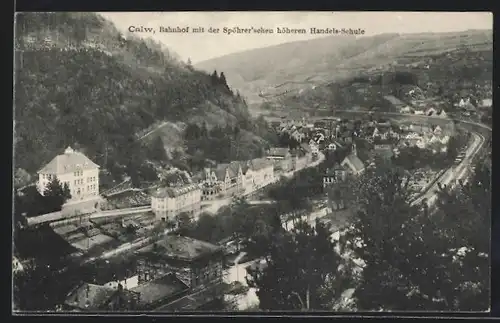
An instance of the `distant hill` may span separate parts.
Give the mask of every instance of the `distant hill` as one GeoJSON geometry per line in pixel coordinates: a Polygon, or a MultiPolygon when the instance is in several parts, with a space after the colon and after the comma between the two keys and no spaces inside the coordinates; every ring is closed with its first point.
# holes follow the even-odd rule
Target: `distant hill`
{"type": "Polygon", "coordinates": [[[293,42],[231,54],[198,63],[196,67],[207,71],[224,70],[232,87],[239,89],[241,93],[249,98],[249,104],[293,92],[297,93],[303,90],[349,78],[363,71],[383,69],[391,65],[404,64],[418,61],[429,55],[437,55],[463,48],[467,48],[473,51],[492,50],[492,42],[493,34],[491,30],[469,30],[470,31],[448,33],[400,34],[384,34],[362,38],[330,36],[311,40],[293,42]]]}
{"type": "MultiPolygon", "coordinates": [[[[16,64],[15,97],[15,167],[24,169],[33,174],[68,145],[77,145],[93,160],[119,177],[126,174],[138,177],[151,177],[151,169],[144,160],[154,162],[161,155],[156,152],[153,138],[161,138],[166,148],[173,143],[178,147],[177,158],[190,158],[183,151],[183,127],[188,123],[204,123],[209,129],[215,127],[241,127],[247,141],[262,142],[251,118],[244,98],[230,89],[222,74],[215,75],[196,70],[191,66],[179,60],[177,55],[160,44],[120,33],[113,24],[101,16],[91,13],[61,13],[20,13],[16,15],[16,64]],[[146,130],[151,132],[145,140],[139,140],[146,130]],[[155,126],[162,126],[161,131],[155,131],[155,126]],[[173,131],[166,131],[168,126],[174,126],[173,131]]],[[[261,152],[252,146],[245,151],[251,156],[258,156],[261,152]]],[[[203,157],[203,150],[213,150],[209,145],[198,152],[203,157]]],[[[231,156],[221,156],[225,159],[231,156]]]]}

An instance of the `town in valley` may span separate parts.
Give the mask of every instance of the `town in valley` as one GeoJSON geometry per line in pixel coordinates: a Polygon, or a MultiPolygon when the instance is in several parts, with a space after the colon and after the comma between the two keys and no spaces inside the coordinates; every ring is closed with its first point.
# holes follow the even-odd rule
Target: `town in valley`
{"type": "MultiPolygon", "coordinates": [[[[48,312],[66,313],[201,312],[323,311],[330,312],[380,311],[488,311],[490,285],[492,75],[492,29],[439,33],[365,35],[365,28],[344,29],[352,36],[327,36],[244,51],[195,62],[179,54],[151,32],[153,25],[130,27],[115,13],[17,13],[15,37],[13,268],[13,313],[48,312]]],[[[165,12],[165,21],[173,25],[187,21],[171,21],[165,12]]],[[[287,25],[287,12],[279,25],[287,25]]]]}

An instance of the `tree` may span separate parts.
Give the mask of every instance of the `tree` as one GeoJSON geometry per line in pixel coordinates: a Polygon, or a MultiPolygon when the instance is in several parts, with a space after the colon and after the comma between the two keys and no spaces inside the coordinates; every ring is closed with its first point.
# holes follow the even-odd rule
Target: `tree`
{"type": "Polygon", "coordinates": [[[163,140],[159,136],[155,138],[151,144],[149,151],[149,157],[153,159],[154,160],[161,162],[165,162],[167,160],[167,156],[163,142],[163,140]]]}
{"type": "Polygon", "coordinates": [[[436,242],[437,248],[432,244],[438,240],[434,235],[433,226],[427,222],[425,217],[419,217],[419,207],[410,205],[407,187],[409,180],[408,176],[396,169],[382,168],[364,174],[358,183],[356,195],[353,206],[357,206],[355,210],[357,215],[352,228],[345,237],[345,241],[351,242],[351,247],[357,256],[365,262],[362,278],[355,293],[358,308],[362,310],[376,310],[380,309],[399,310],[407,310],[423,308],[428,309],[433,301],[426,301],[436,295],[436,285],[432,283],[436,277],[441,278],[439,270],[443,271],[441,258],[429,254],[429,244],[433,246],[433,251],[440,255],[440,244],[436,242]]]}
{"type": "Polygon", "coordinates": [[[292,232],[274,235],[269,252],[266,256],[263,267],[251,268],[247,269],[247,281],[249,286],[256,288],[260,303],[259,308],[265,310],[327,310],[333,299],[339,296],[348,281],[337,276],[337,269],[343,260],[334,252],[334,245],[331,240],[329,228],[318,222],[314,228],[304,222],[300,222],[292,232]],[[326,288],[331,281],[332,276],[339,279],[334,289],[326,288]]]}
{"type": "Polygon", "coordinates": [[[126,228],[125,230],[127,234],[131,235],[135,235],[135,234],[137,230],[137,228],[131,224],[129,224],[126,228]]]}
{"type": "Polygon", "coordinates": [[[489,285],[490,271],[489,259],[490,251],[491,211],[491,166],[483,162],[477,162],[475,166],[475,170],[468,183],[461,182],[453,189],[440,186],[438,204],[438,211],[435,215],[445,236],[449,242],[451,250],[464,250],[465,255],[459,255],[451,268],[456,289],[448,294],[449,303],[453,303],[456,309],[472,311],[486,310],[488,308],[490,291],[489,285]]]}
{"type": "Polygon", "coordinates": [[[52,212],[61,210],[62,206],[67,200],[71,198],[71,194],[69,188],[67,184],[61,185],[60,181],[55,176],[48,182],[44,191],[43,198],[43,203],[46,208],[46,212],[52,212]]]}
{"type": "Polygon", "coordinates": [[[184,235],[188,233],[192,227],[193,223],[193,219],[192,215],[186,212],[182,212],[176,216],[177,225],[179,232],[179,234],[184,235]]]}
{"type": "MultiPolygon", "coordinates": [[[[410,205],[407,187],[408,177],[397,170],[381,169],[363,176],[357,185],[356,198],[352,205],[357,207],[357,216],[352,227],[344,239],[351,242],[354,252],[365,262],[362,277],[354,295],[357,300],[357,307],[362,310],[454,310],[474,308],[471,304],[474,297],[470,296],[465,305],[463,296],[465,281],[462,285],[465,267],[461,261],[457,261],[457,249],[463,246],[464,241],[456,243],[456,237],[462,237],[466,231],[460,231],[442,219],[459,224],[458,213],[461,209],[460,217],[473,218],[464,214],[463,205],[457,207],[455,214],[449,213],[442,218],[426,205],[410,205]]],[[[476,269],[478,261],[468,270],[470,275],[483,278],[488,275],[478,275],[476,269]]],[[[451,207],[450,203],[443,201],[446,206],[451,207]]],[[[466,223],[464,227],[471,227],[471,223],[466,223]]]]}
{"type": "Polygon", "coordinates": [[[31,181],[31,175],[23,169],[21,168],[17,168],[14,177],[14,187],[19,188],[28,185],[31,181]]]}

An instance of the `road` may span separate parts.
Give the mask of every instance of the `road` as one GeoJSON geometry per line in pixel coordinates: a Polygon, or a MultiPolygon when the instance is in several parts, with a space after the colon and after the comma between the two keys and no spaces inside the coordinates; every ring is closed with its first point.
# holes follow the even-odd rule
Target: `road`
{"type": "MultiPolygon", "coordinates": [[[[221,207],[226,206],[231,204],[233,198],[229,197],[228,198],[209,200],[211,201],[203,201],[201,204],[203,208],[201,212],[209,212],[215,214],[221,207]]],[[[317,159],[310,163],[305,167],[300,170],[304,169],[318,166],[321,162],[325,160],[325,154],[319,153],[317,159]]],[[[257,200],[252,200],[248,203],[255,205],[262,204],[271,204],[272,202],[268,200],[261,201],[257,200]]],[[[287,178],[290,178],[299,170],[294,170],[281,175],[287,178]]],[[[277,176],[275,179],[278,180],[277,176]]]]}
{"type": "Polygon", "coordinates": [[[138,140],[140,141],[141,140],[148,136],[157,131],[169,123],[165,121],[155,127],[151,130],[137,139],[138,140]]]}

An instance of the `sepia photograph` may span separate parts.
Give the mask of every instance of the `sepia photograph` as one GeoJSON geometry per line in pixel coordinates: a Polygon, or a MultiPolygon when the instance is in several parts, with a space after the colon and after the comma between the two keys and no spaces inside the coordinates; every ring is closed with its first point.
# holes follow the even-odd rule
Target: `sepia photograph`
{"type": "Polygon", "coordinates": [[[262,315],[275,311],[325,313],[490,312],[493,31],[492,12],[362,12],[292,11],[220,12],[17,12],[14,21],[12,292],[12,314],[36,313],[80,314],[243,313],[262,315]]]}

